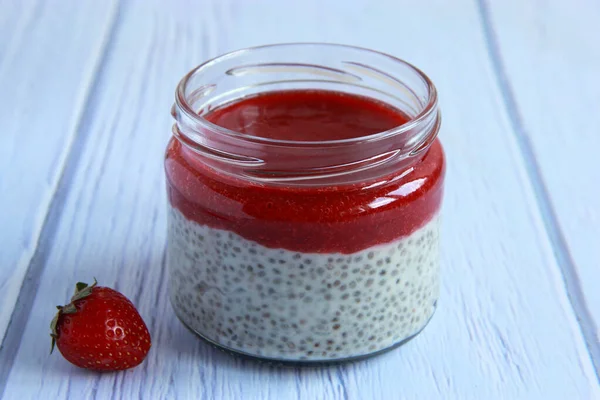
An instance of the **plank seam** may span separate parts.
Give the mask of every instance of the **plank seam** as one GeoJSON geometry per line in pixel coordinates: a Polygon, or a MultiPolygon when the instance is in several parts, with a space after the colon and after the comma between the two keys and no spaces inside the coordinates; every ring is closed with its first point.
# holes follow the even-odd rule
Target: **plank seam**
{"type": "Polygon", "coordinates": [[[114,47],[115,33],[120,22],[120,3],[113,8],[109,24],[100,47],[95,64],[92,69],[90,82],[87,92],[84,96],[82,111],[75,124],[73,139],[69,142],[69,147],[46,214],[37,241],[33,255],[27,267],[21,287],[6,330],[0,349],[0,398],[4,398],[4,394],[8,378],[20,346],[23,332],[29,317],[38,290],[41,277],[46,265],[48,255],[53,247],[53,240],[59,227],[61,218],[70,189],[70,184],[77,170],[80,160],[81,153],[88,140],[89,133],[88,129],[94,101],[97,95],[102,75],[108,61],[110,50],[114,47]]]}
{"type": "Polygon", "coordinates": [[[570,305],[575,315],[598,381],[600,382],[600,344],[596,338],[596,327],[585,300],[574,262],[550,199],[549,193],[542,176],[541,169],[535,156],[532,143],[526,129],[503,63],[497,37],[491,22],[490,12],[486,0],[477,0],[477,4],[486,46],[493,70],[519,151],[524,162],[525,171],[532,187],[537,206],[541,214],[544,227],[553,250],[554,255],[560,271],[570,305]]]}
{"type": "Polygon", "coordinates": [[[337,376],[339,380],[341,391],[341,395],[343,400],[348,400],[349,398],[349,394],[346,385],[346,380],[344,376],[344,369],[341,367],[337,367],[336,370],[337,376]]]}

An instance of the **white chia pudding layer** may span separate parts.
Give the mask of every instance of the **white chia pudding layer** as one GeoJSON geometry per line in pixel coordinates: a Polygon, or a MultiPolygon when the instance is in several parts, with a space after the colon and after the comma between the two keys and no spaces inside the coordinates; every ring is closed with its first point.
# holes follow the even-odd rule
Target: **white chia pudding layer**
{"type": "Polygon", "coordinates": [[[177,314],[190,328],[205,338],[228,349],[259,357],[293,361],[304,360],[311,361],[344,359],[366,355],[388,348],[418,333],[427,323],[434,311],[439,292],[439,219],[437,215],[413,233],[392,242],[376,246],[351,254],[300,253],[283,249],[268,248],[226,230],[214,229],[189,220],[175,208],[170,207],[168,258],[171,300],[177,314]]]}

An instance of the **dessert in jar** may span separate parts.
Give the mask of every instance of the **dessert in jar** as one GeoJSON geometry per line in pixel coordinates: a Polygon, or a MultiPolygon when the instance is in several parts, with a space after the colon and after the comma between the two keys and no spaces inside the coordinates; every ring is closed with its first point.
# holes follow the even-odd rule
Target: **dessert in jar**
{"type": "Polygon", "coordinates": [[[229,352],[275,361],[303,363],[326,363],[359,359],[394,348],[418,334],[433,316],[439,292],[439,219],[445,167],[444,154],[437,136],[440,124],[436,90],[429,78],[416,68],[400,59],[366,49],[330,44],[283,44],[236,51],[206,62],[185,75],[178,87],[172,113],[176,121],[165,159],[168,195],[168,261],[171,303],[181,321],[204,339],[229,352]]]}

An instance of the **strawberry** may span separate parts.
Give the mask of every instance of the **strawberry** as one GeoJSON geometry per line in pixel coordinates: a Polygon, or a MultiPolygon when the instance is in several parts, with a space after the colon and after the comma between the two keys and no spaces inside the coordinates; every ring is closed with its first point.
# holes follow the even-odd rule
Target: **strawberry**
{"type": "Polygon", "coordinates": [[[101,371],[111,371],[128,369],[136,366],[144,360],[151,346],[150,336],[147,327],[132,303],[122,294],[110,288],[97,286],[96,279],[93,284],[89,286],[84,283],[77,283],[75,293],[68,305],[57,307],[59,311],[51,323],[52,351],[56,345],[66,360],[79,367],[101,371]]]}

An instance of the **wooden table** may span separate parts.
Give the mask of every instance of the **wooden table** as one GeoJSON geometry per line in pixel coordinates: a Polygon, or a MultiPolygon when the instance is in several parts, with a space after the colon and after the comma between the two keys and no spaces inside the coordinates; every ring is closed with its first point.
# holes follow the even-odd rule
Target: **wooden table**
{"type": "Polygon", "coordinates": [[[319,1],[278,1],[224,0],[183,1],[1,0],[0,5],[0,332],[0,394],[5,399],[172,399],[599,399],[600,245],[600,75],[600,2],[591,0],[319,1]],[[437,314],[425,332],[404,348],[365,362],[330,368],[306,370],[271,368],[231,358],[204,345],[176,320],[167,298],[164,255],[166,198],[161,160],[172,122],[169,112],[176,83],[185,72],[206,59],[234,49],[266,43],[293,41],[342,42],[389,52],[420,66],[439,88],[444,121],[441,136],[447,152],[448,168],[443,231],[443,286],[437,314]],[[123,373],[97,374],[75,369],[58,354],[49,356],[49,323],[56,305],[68,299],[75,281],[94,278],[125,293],[139,308],[153,335],[153,347],[144,365],[123,373]]]}

